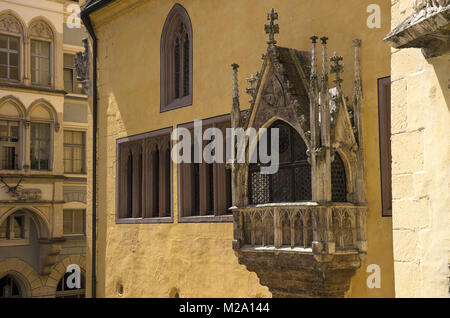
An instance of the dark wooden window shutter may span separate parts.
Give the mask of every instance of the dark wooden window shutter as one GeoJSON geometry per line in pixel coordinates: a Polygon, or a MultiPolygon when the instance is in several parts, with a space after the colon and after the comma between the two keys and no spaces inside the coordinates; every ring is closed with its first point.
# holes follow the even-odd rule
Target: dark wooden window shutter
{"type": "Polygon", "coordinates": [[[127,138],[123,140],[118,140],[117,189],[117,217],[120,219],[135,219],[162,218],[171,216],[171,159],[170,155],[171,145],[169,129],[164,129],[163,132],[156,131],[127,138]]]}
{"type": "Polygon", "coordinates": [[[378,79],[378,96],[379,118],[379,135],[380,157],[381,192],[382,206],[382,216],[392,216],[392,191],[391,160],[391,78],[389,77],[378,79]]]}

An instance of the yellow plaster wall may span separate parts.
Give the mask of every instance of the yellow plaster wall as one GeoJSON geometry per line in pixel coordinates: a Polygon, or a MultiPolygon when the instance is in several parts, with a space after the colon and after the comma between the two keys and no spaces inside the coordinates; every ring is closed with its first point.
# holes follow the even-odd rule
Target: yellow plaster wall
{"type": "MultiPolygon", "coordinates": [[[[450,259],[449,213],[450,199],[448,194],[450,175],[449,167],[450,157],[449,147],[450,119],[449,113],[450,97],[449,81],[450,67],[450,55],[443,56],[426,60],[419,49],[405,49],[392,51],[392,169],[393,211],[393,239],[395,270],[395,289],[396,297],[448,297],[448,266],[450,259]]],[[[412,1],[402,0],[393,0],[392,5],[392,27],[396,26],[412,12],[412,1]]]]}
{"type": "Polygon", "coordinates": [[[99,120],[98,185],[98,250],[97,259],[98,297],[117,297],[123,285],[123,297],[166,297],[177,288],[181,297],[271,297],[269,290],[260,285],[257,276],[239,265],[231,247],[233,231],[232,224],[178,224],[177,209],[177,171],[174,165],[173,184],[174,224],[123,225],[115,224],[116,174],[116,139],[208,117],[229,113],[231,106],[231,62],[240,63],[239,79],[242,110],[248,108],[245,77],[261,69],[261,54],[265,53],[267,36],[263,31],[267,13],[273,6],[279,14],[280,34],[276,36],[279,45],[310,51],[310,35],[329,36],[329,56],[335,50],[343,56],[346,69],[344,77],[344,90],[351,96],[353,64],[352,39],[362,38],[361,58],[365,99],[363,121],[365,132],[367,195],[369,210],[367,229],[369,250],[367,257],[352,282],[348,297],[393,297],[392,225],[391,218],[381,218],[378,140],[377,79],[390,75],[390,50],[381,40],[390,30],[390,0],[320,0],[276,0],[189,0],[177,1],[187,9],[193,25],[194,90],[192,106],[160,114],[160,38],[165,18],[176,1],[134,1],[114,2],[91,16],[99,40],[98,55],[99,120]],[[379,29],[368,29],[366,24],[368,4],[380,4],[383,26],[379,29]],[[368,289],[366,285],[366,268],[368,264],[378,264],[381,268],[381,289],[368,289]]]}

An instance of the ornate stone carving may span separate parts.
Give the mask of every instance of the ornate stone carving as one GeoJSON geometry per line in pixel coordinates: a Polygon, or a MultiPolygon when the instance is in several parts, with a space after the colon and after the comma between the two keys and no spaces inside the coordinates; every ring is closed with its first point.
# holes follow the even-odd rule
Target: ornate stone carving
{"type": "Polygon", "coordinates": [[[450,21],[450,0],[414,0],[413,6],[414,10],[413,14],[408,17],[388,34],[385,40],[388,44],[395,48],[422,48],[423,53],[426,58],[442,55],[450,51],[450,33],[449,29],[450,21]]]}
{"type": "Polygon", "coordinates": [[[84,52],[77,52],[75,59],[75,64],[77,72],[77,79],[82,83],[83,87],[83,92],[89,96],[90,96],[90,53],[88,37],[83,39],[84,48],[85,48],[84,52]]]}
{"type": "Polygon", "coordinates": [[[25,190],[21,184],[21,183],[23,179],[23,176],[21,176],[18,182],[14,186],[10,186],[3,178],[4,177],[0,177],[0,182],[3,183],[3,187],[6,191],[6,193],[10,193],[12,197],[16,199],[18,201],[34,201],[32,202],[39,201],[41,198],[41,190],[39,189],[34,189],[30,188],[25,190]]]}
{"type": "MultiPolygon", "coordinates": [[[[263,56],[263,65],[256,79],[248,79],[251,85],[247,92],[252,95],[250,108],[243,121],[239,108],[237,66],[233,67],[233,88],[232,127],[246,129],[251,128],[258,129],[275,120],[281,120],[289,124],[303,139],[305,146],[301,151],[307,151],[303,158],[311,165],[310,174],[310,185],[311,202],[295,203],[279,202],[272,197],[288,198],[293,195],[284,195],[291,185],[286,180],[286,187],[281,187],[282,194],[273,191],[267,196],[266,185],[282,178],[282,173],[270,179],[266,176],[255,174],[254,168],[247,164],[232,163],[234,234],[233,247],[241,264],[245,264],[250,271],[255,271],[263,284],[268,286],[274,297],[286,296],[297,297],[343,297],[349,287],[351,279],[367,250],[365,227],[367,208],[365,202],[363,153],[362,140],[356,140],[355,136],[362,135],[361,121],[362,91],[359,63],[359,51],[360,41],[355,42],[355,60],[354,99],[352,105],[348,104],[341,88],[343,67],[341,57],[336,53],[329,59],[327,55],[327,38],[322,36],[322,68],[319,75],[317,63],[317,36],[312,37],[312,53],[277,46],[273,35],[279,32],[274,22],[278,17],[273,8],[267,17],[271,24],[264,27],[269,36],[267,52],[263,56]],[[333,202],[331,165],[337,156],[340,160],[343,170],[348,170],[342,191],[348,202],[333,202]],[[328,61],[332,62],[330,71],[336,75],[334,88],[328,88],[328,61]],[[254,204],[254,192],[258,200],[254,204]],[[253,205],[249,205],[249,194],[253,205]]],[[[279,150],[282,155],[287,148],[289,137],[280,130],[279,150]]]]}
{"type": "Polygon", "coordinates": [[[21,25],[17,19],[13,16],[9,14],[5,14],[7,15],[2,15],[0,18],[0,32],[4,32],[11,33],[21,34],[23,30],[21,25]]]}
{"type": "Polygon", "coordinates": [[[53,33],[49,25],[43,21],[38,21],[34,23],[33,23],[29,30],[29,33],[31,37],[35,37],[42,38],[50,40],[53,40],[53,33]]]}
{"type": "Polygon", "coordinates": [[[270,106],[275,107],[280,107],[285,106],[285,94],[283,90],[283,88],[279,80],[276,76],[273,76],[269,82],[268,82],[265,90],[263,94],[263,98],[266,103],[270,106]]]}

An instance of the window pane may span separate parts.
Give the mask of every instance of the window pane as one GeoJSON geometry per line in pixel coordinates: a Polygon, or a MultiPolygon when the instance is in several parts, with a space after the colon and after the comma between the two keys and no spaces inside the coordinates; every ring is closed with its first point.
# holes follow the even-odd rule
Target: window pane
{"type": "Polygon", "coordinates": [[[42,57],[46,57],[48,59],[50,55],[50,43],[41,41],[40,43],[41,49],[40,56],[42,57]]]}
{"type": "Polygon", "coordinates": [[[10,74],[9,79],[19,80],[18,79],[18,68],[16,67],[10,67],[10,74]]]}
{"type": "Polygon", "coordinates": [[[66,234],[72,234],[72,210],[64,210],[63,213],[63,233],[66,234]]]}
{"type": "Polygon", "coordinates": [[[8,220],[5,220],[0,226],[0,239],[7,239],[8,237],[8,220]]]}
{"type": "MultiPolygon", "coordinates": [[[[10,127],[10,131],[9,133],[10,137],[15,137],[17,139],[19,136],[19,123],[14,121],[10,121],[9,123],[10,127]]],[[[16,141],[18,140],[14,140],[12,141],[16,141]]]]}
{"type": "Polygon", "coordinates": [[[38,60],[39,62],[38,57],[31,57],[31,72],[32,82],[35,83],[38,81],[38,74],[39,70],[38,67],[39,65],[38,60]]]}
{"type": "MultiPolygon", "coordinates": [[[[0,121],[0,137],[4,136],[8,136],[8,121],[0,121]]],[[[0,139],[1,141],[1,137],[0,139]]]]}
{"type": "Polygon", "coordinates": [[[64,69],[64,87],[65,91],[69,92],[73,92],[73,70],[71,69],[64,69]]]}
{"type": "Polygon", "coordinates": [[[40,61],[40,76],[41,74],[40,80],[40,84],[46,85],[50,84],[50,74],[49,70],[50,65],[49,63],[49,59],[43,58],[41,58],[40,61]]]}
{"type": "Polygon", "coordinates": [[[64,168],[65,172],[72,172],[72,148],[70,147],[64,147],[64,168]]]}
{"type": "Polygon", "coordinates": [[[7,49],[7,37],[3,35],[0,35],[0,49],[7,49]]]}
{"type": "Polygon", "coordinates": [[[7,52],[0,52],[0,64],[3,65],[7,65],[8,63],[8,61],[7,52]]]}
{"type": "Polygon", "coordinates": [[[81,132],[73,132],[73,144],[82,145],[83,143],[83,133],[81,132]]]}
{"type": "Polygon", "coordinates": [[[82,149],[78,147],[74,147],[73,150],[74,169],[74,172],[82,172],[82,149]]]}
{"type": "Polygon", "coordinates": [[[80,210],[76,210],[75,212],[74,210],[74,233],[79,234],[84,234],[84,211],[80,210]]]}
{"type": "Polygon", "coordinates": [[[8,78],[7,70],[7,66],[5,65],[0,65],[0,78],[6,79],[7,78],[8,78]]]}
{"type": "Polygon", "coordinates": [[[72,144],[72,132],[70,131],[64,131],[64,143],[68,144],[72,144]]]}
{"type": "Polygon", "coordinates": [[[19,46],[19,39],[14,37],[10,37],[9,40],[9,48],[10,50],[14,50],[17,51],[19,46]]]}
{"type": "Polygon", "coordinates": [[[38,41],[34,40],[31,40],[31,54],[35,55],[38,54],[38,41]]]}
{"type": "Polygon", "coordinates": [[[16,239],[24,238],[24,217],[22,216],[16,216],[14,217],[13,218],[14,236],[15,240],[16,239]]]}
{"type": "Polygon", "coordinates": [[[17,67],[19,63],[18,60],[18,54],[16,53],[10,53],[10,58],[9,65],[12,66],[17,67]]]}

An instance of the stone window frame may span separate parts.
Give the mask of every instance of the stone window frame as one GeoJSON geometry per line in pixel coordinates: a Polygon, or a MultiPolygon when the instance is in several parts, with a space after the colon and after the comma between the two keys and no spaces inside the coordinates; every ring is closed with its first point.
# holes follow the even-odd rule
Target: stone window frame
{"type": "Polygon", "coordinates": [[[7,22],[13,22],[4,24],[3,28],[0,32],[0,34],[9,37],[15,37],[19,39],[18,54],[18,80],[10,79],[0,79],[0,83],[23,83],[26,76],[26,49],[27,51],[26,42],[26,36],[25,32],[26,28],[26,25],[20,16],[15,12],[11,10],[6,10],[0,13],[0,20],[10,20],[7,22]]]}
{"type": "Polygon", "coordinates": [[[379,149],[380,171],[380,188],[382,211],[382,217],[392,217],[392,166],[391,162],[392,158],[391,151],[391,96],[390,92],[391,84],[391,76],[378,79],[378,112],[379,134],[379,149]]]}
{"type": "MultiPolygon", "coordinates": [[[[193,101],[193,33],[191,20],[185,8],[179,4],[175,4],[167,16],[162,30],[160,42],[160,113],[192,105],[193,101]],[[185,31],[189,39],[189,95],[178,98],[173,98],[175,88],[174,67],[174,51],[175,41],[178,33],[177,29],[180,24],[184,25],[185,31]]],[[[181,58],[180,70],[181,70],[180,78],[183,79],[183,58],[181,58]]]]}
{"type": "MultiPolygon", "coordinates": [[[[172,223],[174,222],[173,215],[173,165],[170,157],[170,153],[172,142],[170,138],[173,128],[169,127],[163,128],[154,131],[148,132],[126,137],[116,139],[116,174],[115,179],[116,185],[116,205],[115,210],[116,224],[135,224],[172,223]],[[169,169],[169,178],[168,193],[164,194],[169,196],[168,216],[162,216],[154,217],[142,216],[145,212],[144,210],[140,212],[141,217],[133,217],[129,218],[120,216],[120,205],[123,204],[119,199],[120,188],[121,186],[120,178],[122,177],[121,166],[122,161],[120,157],[121,153],[120,148],[122,144],[131,143],[144,142],[149,139],[160,137],[166,138],[168,135],[169,141],[169,156],[168,160],[170,160],[169,169]]],[[[143,154],[146,150],[145,143],[142,149],[143,154]]],[[[143,190],[143,192],[143,198],[145,195],[143,190]]],[[[144,175],[143,171],[142,175],[144,175]]]]}
{"type": "Polygon", "coordinates": [[[29,42],[29,52],[27,52],[29,55],[29,78],[31,85],[38,87],[49,88],[54,88],[56,84],[56,64],[55,66],[57,52],[56,54],[57,39],[55,37],[56,31],[52,23],[45,17],[40,16],[35,18],[34,18],[29,22],[28,29],[28,35],[27,39],[29,42]],[[33,82],[32,77],[32,60],[33,56],[32,49],[32,41],[40,42],[44,42],[49,44],[49,83],[42,83],[39,81],[33,82]]]}
{"type": "MultiPolygon", "coordinates": [[[[63,145],[63,162],[64,164],[66,159],[64,157],[65,153],[64,149],[66,148],[64,147],[72,147],[72,152],[75,147],[80,147],[82,150],[82,168],[81,172],[69,172],[65,170],[65,164],[64,167],[64,174],[87,174],[86,159],[86,149],[87,141],[86,139],[87,131],[83,129],[78,129],[68,128],[63,130],[63,136],[64,140],[63,145]],[[65,136],[66,132],[71,133],[81,133],[83,142],[81,145],[77,144],[69,144],[65,142],[65,136]]],[[[72,153],[72,160],[71,158],[72,165],[72,169],[73,171],[73,151],[72,153]]]]}
{"type": "Polygon", "coordinates": [[[63,209],[63,236],[66,237],[72,237],[70,238],[78,237],[82,238],[86,236],[86,211],[87,210],[83,209],[69,208],[71,209],[63,209]],[[81,213],[83,214],[82,223],[83,221],[82,228],[83,228],[81,233],[77,232],[74,232],[75,217],[74,216],[76,212],[81,213]],[[72,228],[70,233],[65,233],[64,230],[64,216],[67,212],[72,214],[71,219],[71,226],[72,228]]]}
{"type": "MultiPolygon", "coordinates": [[[[233,222],[233,216],[231,211],[228,211],[229,214],[218,214],[217,209],[218,202],[214,201],[214,215],[211,214],[207,215],[203,215],[199,212],[200,215],[190,216],[184,215],[184,207],[183,198],[185,186],[183,182],[183,170],[182,163],[177,165],[177,186],[178,208],[178,223],[212,223],[233,222]]],[[[231,114],[225,114],[201,120],[203,127],[217,124],[221,124],[229,120],[230,124],[227,128],[231,128],[231,118],[231,114]]],[[[183,128],[192,129],[194,125],[193,121],[177,125],[177,128],[183,128]]],[[[214,164],[214,170],[217,174],[217,164],[214,164]]],[[[216,185],[214,193],[218,193],[216,185]]],[[[203,146],[208,143],[204,141],[203,146]]],[[[219,184],[218,180],[215,185],[219,184]]],[[[224,144],[226,141],[224,137],[224,144]]],[[[224,157],[225,155],[225,149],[224,151],[224,157]]]]}

